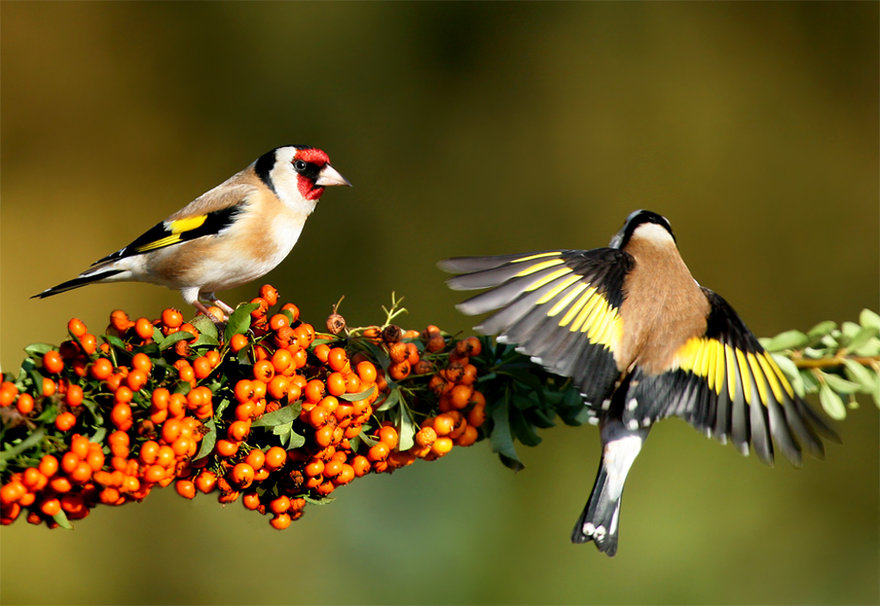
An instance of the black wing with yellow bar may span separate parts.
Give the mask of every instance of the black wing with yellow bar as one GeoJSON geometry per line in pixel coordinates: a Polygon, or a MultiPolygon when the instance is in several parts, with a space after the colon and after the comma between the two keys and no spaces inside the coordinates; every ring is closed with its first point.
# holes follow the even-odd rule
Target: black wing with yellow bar
{"type": "Polygon", "coordinates": [[[160,222],[125,247],[97,261],[93,265],[99,264],[149,252],[195,239],[201,237],[215,235],[232,224],[243,203],[240,203],[229,207],[200,215],[168,221],[160,222]]]}
{"type": "Polygon", "coordinates": [[[472,316],[500,309],[475,328],[485,334],[498,334],[501,342],[517,343],[517,349],[554,373],[571,377],[590,405],[597,405],[609,397],[620,374],[615,363],[613,352],[621,337],[622,323],[618,313],[623,297],[622,286],[624,278],[632,267],[632,257],[626,252],[611,247],[587,251],[573,250],[547,251],[516,255],[448,259],[439,264],[442,269],[455,273],[465,272],[447,281],[450,287],[457,290],[491,288],[459,304],[457,309],[472,316]]]}
{"type": "Polygon", "coordinates": [[[801,400],[770,354],[765,351],[731,306],[719,295],[703,287],[711,308],[705,334],[688,340],[675,354],[674,369],[660,375],[648,376],[636,371],[624,409],[624,422],[631,427],[649,424],[664,417],[677,416],[722,441],[729,439],[745,454],[751,446],[761,460],[770,464],[773,459],[773,440],[790,462],[801,464],[801,445],[818,457],[825,453],[817,432],[833,439],[839,439],[822,418],[801,400]]]}

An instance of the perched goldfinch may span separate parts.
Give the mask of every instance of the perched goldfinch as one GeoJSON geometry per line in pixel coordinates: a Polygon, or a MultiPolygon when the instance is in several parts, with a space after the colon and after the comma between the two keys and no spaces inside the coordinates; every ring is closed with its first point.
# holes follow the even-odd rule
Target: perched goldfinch
{"type": "Polygon", "coordinates": [[[518,344],[517,349],[553,373],[573,378],[600,429],[603,452],[595,485],[571,536],[574,543],[594,541],[599,550],[613,556],[617,550],[620,501],[626,477],[654,422],[675,415],[725,443],[728,438],[746,455],[750,444],[762,462],[773,463],[772,438],[790,461],[801,463],[801,445],[819,457],[825,453],[817,432],[836,440],[835,432],[799,398],[773,359],[723,298],[695,281],[679,254],[669,221],[652,211],[634,211],[607,247],[590,250],[558,250],[506,256],[450,259],[439,264],[446,271],[463,274],[448,280],[452,289],[491,289],[457,305],[462,312],[473,315],[500,309],[476,328],[486,334],[498,334],[498,341],[518,344]]]}
{"type": "Polygon", "coordinates": [[[330,165],[328,155],[320,149],[301,145],[290,145],[271,150],[221,184],[203,194],[123,248],[97,261],[77,277],[33,296],[43,298],[96,282],[139,281],[157,284],[180,291],[185,301],[210,316],[202,301],[214,303],[229,314],[233,309],[218,299],[215,292],[237,287],[265,275],[285,259],[297,241],[305,223],[327,186],[350,185],[348,181],[330,165]]]}

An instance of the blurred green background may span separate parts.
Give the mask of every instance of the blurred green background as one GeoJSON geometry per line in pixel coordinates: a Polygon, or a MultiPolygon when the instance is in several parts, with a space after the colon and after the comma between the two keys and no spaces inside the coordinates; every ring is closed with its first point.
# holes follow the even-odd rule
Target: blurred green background
{"type": "MultiPolygon", "coordinates": [[[[183,304],[177,293],[142,284],[97,285],[40,302],[27,297],[74,275],[274,146],[302,142],[322,147],[355,188],[327,192],[290,258],[267,278],[318,324],[344,293],[343,313],[354,326],[376,322],[393,289],[407,298],[407,328],[434,323],[454,332],[473,325],[452,308],[461,295],[447,291],[434,262],[445,256],[604,246],[631,210],[646,207],[668,216],[695,277],[729,299],[759,336],[829,320],[855,319],[863,306],[878,308],[878,3],[570,3],[562,4],[202,3],[2,3],[2,295],[0,360],[5,371],[15,371],[29,342],[63,340],[68,317],[77,316],[98,332],[114,308],[155,318],[163,306],[183,304]]],[[[516,475],[499,465],[486,444],[455,451],[444,460],[357,482],[281,534],[238,505],[222,508],[206,496],[187,503],[166,489],[137,505],[98,509],[72,533],[31,527],[22,521],[0,531],[0,601],[5,604],[459,603],[862,604],[878,603],[878,411],[868,402],[837,426],[845,444],[829,446],[827,460],[771,469],[704,438],[680,421],[658,425],[630,476],[623,512],[620,552],[613,560],[567,539],[593,480],[600,448],[596,428],[553,428],[538,448],[521,450],[528,469],[516,475]]],[[[257,284],[224,295],[230,303],[253,296],[257,284]]]]}

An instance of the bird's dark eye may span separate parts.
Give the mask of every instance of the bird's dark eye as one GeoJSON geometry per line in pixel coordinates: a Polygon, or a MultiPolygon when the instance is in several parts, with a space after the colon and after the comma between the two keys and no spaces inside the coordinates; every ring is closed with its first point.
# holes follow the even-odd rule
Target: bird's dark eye
{"type": "Polygon", "coordinates": [[[295,170],[299,173],[305,172],[307,168],[307,163],[300,159],[293,161],[293,166],[295,170]]]}

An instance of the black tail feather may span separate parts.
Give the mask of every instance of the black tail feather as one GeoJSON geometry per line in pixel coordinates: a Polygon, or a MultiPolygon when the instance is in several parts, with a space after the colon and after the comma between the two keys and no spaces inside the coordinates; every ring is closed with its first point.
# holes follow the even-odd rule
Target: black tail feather
{"type": "Polygon", "coordinates": [[[43,291],[30,297],[31,298],[44,298],[58,294],[105,279],[123,272],[126,270],[118,269],[112,269],[94,273],[85,276],[81,276],[64,282],[43,291]]]}
{"type": "Polygon", "coordinates": [[[600,468],[588,501],[573,530],[571,538],[572,543],[584,543],[592,540],[598,549],[610,556],[614,556],[617,550],[618,540],[618,527],[620,503],[620,498],[613,499],[606,494],[607,474],[604,462],[600,462],[600,468]]]}

